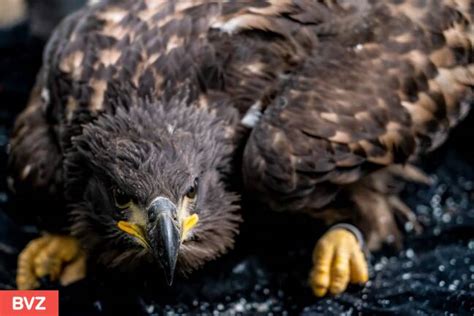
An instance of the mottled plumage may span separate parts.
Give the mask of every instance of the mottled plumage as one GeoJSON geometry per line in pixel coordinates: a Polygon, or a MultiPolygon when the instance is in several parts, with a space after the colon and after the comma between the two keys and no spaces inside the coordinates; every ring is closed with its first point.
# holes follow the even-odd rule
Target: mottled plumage
{"type": "Polygon", "coordinates": [[[196,210],[200,220],[180,250],[177,266],[187,272],[226,251],[232,245],[239,220],[235,194],[228,192],[229,175],[243,178],[245,192],[276,211],[305,212],[330,222],[349,221],[361,228],[371,249],[398,235],[392,212],[398,210],[407,216],[408,212],[391,188],[393,174],[417,180],[423,177],[412,168],[401,166],[438,147],[446,138],[450,129],[466,115],[473,100],[474,70],[474,4],[472,0],[315,0],[211,1],[105,0],[81,10],[64,20],[50,40],[44,55],[44,63],[29,105],[17,121],[11,144],[10,169],[16,191],[37,192],[62,200],[72,221],[71,232],[82,240],[84,247],[103,254],[100,258],[109,263],[122,263],[124,259],[147,251],[139,247],[131,248],[111,222],[121,216],[114,212],[108,188],[118,186],[145,206],[155,195],[164,195],[176,204],[194,177],[200,176],[199,187],[203,194],[196,210]],[[244,148],[242,160],[237,157],[239,148],[244,148]],[[231,161],[241,161],[242,166],[232,166],[231,161]]]}

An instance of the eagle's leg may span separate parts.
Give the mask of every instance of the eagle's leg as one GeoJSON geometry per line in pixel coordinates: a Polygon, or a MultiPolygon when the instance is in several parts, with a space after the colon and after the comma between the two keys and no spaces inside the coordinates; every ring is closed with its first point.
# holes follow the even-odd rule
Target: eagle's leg
{"type": "Polygon", "coordinates": [[[368,266],[362,249],[361,240],[357,238],[353,231],[338,225],[321,237],[317,243],[313,253],[313,267],[310,276],[310,284],[313,291],[316,296],[321,297],[325,295],[328,291],[332,294],[338,294],[344,291],[349,283],[361,284],[367,282],[368,278],[368,266]]]}
{"type": "Polygon", "coordinates": [[[76,239],[70,236],[54,235],[47,235],[42,237],[32,240],[25,248],[18,257],[17,279],[17,285],[18,289],[33,289],[40,286],[39,279],[45,277],[49,277],[51,281],[59,281],[63,286],[79,280],[85,277],[86,262],[84,253],[76,239]]]}

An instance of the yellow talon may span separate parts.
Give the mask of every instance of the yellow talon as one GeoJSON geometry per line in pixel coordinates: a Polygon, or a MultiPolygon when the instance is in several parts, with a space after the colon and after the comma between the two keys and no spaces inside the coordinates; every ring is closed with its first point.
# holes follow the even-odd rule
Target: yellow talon
{"type": "Polygon", "coordinates": [[[32,240],[19,255],[18,260],[17,276],[16,280],[18,289],[24,290],[33,289],[39,287],[39,279],[48,275],[51,281],[59,280],[62,285],[66,285],[79,280],[85,277],[85,256],[76,239],[68,236],[48,235],[32,240]]]}
{"type": "Polygon", "coordinates": [[[328,231],[318,242],[313,253],[313,268],[310,275],[310,285],[315,295],[319,297],[326,295],[328,291],[332,294],[338,294],[344,291],[349,283],[364,283],[368,281],[368,270],[366,260],[356,237],[349,230],[342,228],[338,228],[328,231]]]}

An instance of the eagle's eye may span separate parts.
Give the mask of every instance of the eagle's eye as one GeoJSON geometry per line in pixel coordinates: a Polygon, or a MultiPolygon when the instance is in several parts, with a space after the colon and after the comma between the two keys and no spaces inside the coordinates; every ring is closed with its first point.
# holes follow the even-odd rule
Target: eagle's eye
{"type": "Polygon", "coordinates": [[[186,194],[186,197],[190,199],[194,199],[196,197],[197,191],[197,177],[194,181],[193,185],[189,188],[186,194]]]}
{"type": "Polygon", "coordinates": [[[132,201],[132,199],[120,189],[114,189],[113,193],[114,197],[115,204],[118,208],[123,209],[127,208],[131,205],[132,201]]]}

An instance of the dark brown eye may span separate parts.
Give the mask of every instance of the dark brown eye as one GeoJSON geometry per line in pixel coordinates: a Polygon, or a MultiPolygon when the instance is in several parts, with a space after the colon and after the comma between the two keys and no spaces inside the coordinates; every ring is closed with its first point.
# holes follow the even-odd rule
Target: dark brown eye
{"type": "Polygon", "coordinates": [[[131,198],[121,190],[119,189],[115,189],[114,192],[114,198],[116,206],[122,209],[128,208],[131,204],[132,202],[131,198]]]}
{"type": "Polygon", "coordinates": [[[193,184],[188,190],[186,194],[186,197],[190,199],[194,199],[196,197],[197,193],[197,179],[195,179],[193,184]]]}

